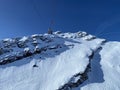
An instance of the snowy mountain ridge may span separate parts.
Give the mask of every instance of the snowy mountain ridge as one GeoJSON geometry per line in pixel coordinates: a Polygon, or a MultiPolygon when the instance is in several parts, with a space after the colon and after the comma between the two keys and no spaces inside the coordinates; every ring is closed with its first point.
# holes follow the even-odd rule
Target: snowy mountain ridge
{"type": "Polygon", "coordinates": [[[54,32],[54,35],[45,34],[41,35],[43,34],[38,34],[32,35],[27,37],[25,36],[21,38],[16,38],[10,39],[12,38],[3,39],[0,43],[1,48],[0,49],[0,55],[1,53],[0,62],[1,66],[2,64],[6,64],[15,60],[15,59],[17,60],[18,58],[18,60],[22,58],[22,55],[23,57],[27,57],[26,53],[29,54],[28,57],[34,54],[39,53],[42,51],[46,51],[47,49],[51,50],[49,49],[56,49],[60,47],[64,46],[64,40],[61,39],[64,38],[79,38],[83,37],[87,40],[95,38],[95,36],[89,35],[88,36],[86,32],[80,32],[73,34],[72,32],[71,34],[69,33],[60,34],[60,31],[56,31],[58,32],[54,32]],[[5,59],[9,58],[9,60],[7,60],[5,59]],[[24,54],[23,56],[22,54],[24,53],[24,54]],[[56,38],[61,38],[59,39],[56,38]],[[83,36],[87,36],[85,37],[83,36]],[[10,60],[11,57],[11,61],[10,60]],[[5,54],[6,53],[8,54],[5,54]]]}
{"type": "Polygon", "coordinates": [[[75,33],[63,33],[59,31],[58,31],[51,34],[37,34],[29,36],[25,36],[21,38],[13,38],[3,39],[0,43],[0,77],[0,90],[27,90],[25,89],[34,90],[119,90],[120,88],[120,84],[119,86],[120,81],[118,80],[120,73],[120,56],[119,58],[120,50],[120,43],[118,42],[110,42],[103,39],[98,38],[85,32],[80,31],[75,33]]]}

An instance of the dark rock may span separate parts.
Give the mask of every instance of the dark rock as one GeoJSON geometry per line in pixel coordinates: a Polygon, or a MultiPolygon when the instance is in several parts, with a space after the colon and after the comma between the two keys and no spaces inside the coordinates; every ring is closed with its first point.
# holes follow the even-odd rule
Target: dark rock
{"type": "Polygon", "coordinates": [[[38,67],[35,63],[33,66],[34,67],[38,67]]]}

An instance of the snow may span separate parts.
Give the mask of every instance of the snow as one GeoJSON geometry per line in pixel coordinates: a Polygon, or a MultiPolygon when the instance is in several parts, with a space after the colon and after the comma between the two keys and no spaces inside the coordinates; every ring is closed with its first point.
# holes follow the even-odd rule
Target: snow
{"type": "MultiPolygon", "coordinates": [[[[54,90],[58,89],[65,84],[68,83],[71,78],[73,79],[72,82],[76,82],[79,78],[82,78],[80,76],[73,78],[72,77],[77,74],[79,73],[83,74],[86,69],[88,64],[91,63],[91,72],[88,73],[88,80],[83,83],[83,84],[76,88],[73,88],[73,90],[120,90],[120,82],[119,78],[120,74],[120,42],[108,42],[104,44],[105,40],[106,39],[101,39],[97,38],[91,39],[95,36],[90,35],[85,32],[69,33],[64,33],[54,32],[54,34],[52,35],[46,34],[42,35],[43,41],[39,38],[40,34],[37,34],[30,36],[35,39],[38,43],[36,46],[32,46],[31,42],[35,42],[30,38],[25,36],[18,41],[20,41],[24,42],[28,40],[26,43],[27,47],[21,49],[24,51],[32,50],[41,48],[45,47],[49,50],[47,50],[41,53],[30,57],[24,58],[21,60],[5,65],[0,65],[0,90],[50,90],[54,90]],[[95,53],[94,57],[90,62],[89,56],[93,54],[91,53],[94,51],[95,53]],[[102,49],[97,50],[99,49],[98,48],[102,47],[102,49]],[[61,49],[60,47],[55,47],[60,45],[61,49]],[[35,68],[34,65],[38,65],[35,68]],[[43,58],[38,58],[41,57],[43,58]]],[[[16,47],[13,48],[14,53],[21,50],[16,47]]],[[[0,57],[3,57],[10,54],[3,54],[5,55],[0,55],[0,57]]],[[[11,52],[10,55],[12,54],[11,52]]]]}
{"type": "Polygon", "coordinates": [[[68,81],[74,74],[81,72],[81,73],[84,72],[85,69],[89,62],[88,55],[91,54],[91,50],[84,45],[82,45],[76,44],[74,48],[66,51],[57,56],[53,58],[45,58],[47,59],[38,63],[39,68],[33,68],[31,63],[35,61],[34,60],[30,61],[32,62],[28,64],[20,67],[11,67],[3,69],[0,69],[1,74],[0,79],[1,83],[0,84],[1,89],[0,90],[23,90],[27,89],[32,90],[53,90],[57,89],[62,85],[68,81]],[[55,87],[50,87],[53,85],[55,87]],[[32,85],[29,84],[32,83],[32,85]],[[7,86],[4,85],[8,84],[7,85],[7,86]],[[47,86],[47,87],[44,86],[48,85],[47,86]],[[73,52],[75,53],[70,53],[73,52]],[[10,78],[13,77],[15,78],[10,78]]]}
{"type": "Polygon", "coordinates": [[[98,60],[98,55],[93,62],[95,62],[93,66],[95,68],[91,70],[94,70],[89,74],[89,78],[88,81],[87,81],[82,85],[78,88],[72,90],[120,90],[120,79],[119,81],[120,77],[119,79],[120,75],[120,42],[107,42],[106,44],[102,46],[102,50],[98,53],[100,56],[100,62],[99,62],[98,62],[97,58],[98,60]],[[100,63],[100,65],[96,66],[97,64],[98,63],[100,63]],[[101,70],[98,69],[100,68],[101,70]]]}
{"type": "Polygon", "coordinates": [[[2,69],[0,69],[1,74],[0,79],[2,83],[0,83],[1,90],[13,90],[11,89],[18,90],[23,90],[27,89],[32,90],[54,90],[58,88],[59,88],[59,86],[64,84],[66,82],[76,73],[80,72],[84,72],[86,66],[89,62],[89,60],[86,56],[87,53],[91,53],[89,49],[89,48],[86,47],[82,45],[81,46],[77,45],[74,48],[74,49],[69,50],[54,58],[49,58],[45,60],[42,62],[38,63],[39,68],[36,68],[33,72],[33,69],[31,63],[21,67],[14,67],[2,69]],[[76,50],[81,49],[83,48],[87,48],[86,49],[79,51],[76,50]],[[34,85],[35,81],[37,85],[35,87],[34,85]],[[31,85],[26,83],[34,83],[31,85]],[[55,87],[51,87],[52,84],[55,87]],[[10,78],[10,77],[14,77],[15,78],[10,78]],[[74,54],[72,53],[70,52],[74,52],[74,54]],[[76,58],[76,59],[74,58],[75,56],[76,58]],[[7,86],[4,85],[8,84],[7,85],[7,86]],[[48,85],[47,86],[47,87],[44,86],[48,85]],[[13,86],[12,87],[12,88],[9,87],[13,86]],[[30,85],[29,87],[27,86],[30,85]]]}
{"type": "Polygon", "coordinates": [[[26,52],[30,51],[30,47],[29,49],[28,47],[23,50],[26,52]]]}
{"type": "Polygon", "coordinates": [[[24,36],[24,37],[19,40],[19,41],[24,42],[29,39],[27,38],[29,37],[24,36]]]}
{"type": "Polygon", "coordinates": [[[14,41],[10,38],[7,38],[2,40],[5,42],[10,42],[14,41]]]}
{"type": "Polygon", "coordinates": [[[95,39],[96,37],[92,35],[88,35],[84,37],[83,38],[83,39],[88,40],[95,39]]]}

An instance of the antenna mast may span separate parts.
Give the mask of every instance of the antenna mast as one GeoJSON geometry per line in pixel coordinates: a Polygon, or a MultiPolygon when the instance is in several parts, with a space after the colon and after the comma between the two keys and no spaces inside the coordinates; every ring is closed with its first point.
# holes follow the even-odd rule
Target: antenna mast
{"type": "Polygon", "coordinates": [[[50,0],[52,1],[51,6],[51,13],[52,19],[50,20],[49,29],[48,27],[48,32],[51,31],[52,33],[53,29],[53,28],[55,24],[55,20],[54,20],[56,12],[56,0],[50,0]]]}

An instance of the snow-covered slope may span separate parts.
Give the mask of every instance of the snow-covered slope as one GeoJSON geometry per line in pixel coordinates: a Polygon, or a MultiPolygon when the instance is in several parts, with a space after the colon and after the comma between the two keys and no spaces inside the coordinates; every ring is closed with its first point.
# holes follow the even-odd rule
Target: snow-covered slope
{"type": "Polygon", "coordinates": [[[16,38],[10,39],[10,38],[2,40],[0,43],[1,48],[0,49],[0,90],[55,90],[119,90],[120,88],[119,82],[120,66],[120,56],[119,58],[120,50],[120,43],[118,42],[106,42],[106,40],[97,38],[94,36],[80,31],[76,33],[62,33],[58,31],[51,34],[37,34],[30,36],[25,36],[21,38],[16,38]]]}
{"type": "Polygon", "coordinates": [[[102,47],[103,49],[99,52],[101,53],[99,53],[101,57],[99,58],[101,59],[100,62],[96,62],[96,63],[100,63],[101,66],[99,67],[95,66],[98,68],[101,68],[101,72],[100,69],[98,72],[97,70],[99,69],[96,69],[97,75],[94,70],[94,74],[96,75],[89,74],[90,79],[87,80],[89,81],[85,81],[88,83],[84,84],[84,86],[82,88],[80,86],[78,90],[80,90],[80,89],[81,88],[81,90],[115,90],[120,90],[120,42],[109,42],[107,43],[103,46],[102,47]],[[95,80],[98,78],[99,78],[99,80],[95,80]],[[102,74],[104,75],[99,75],[102,74]]]}

